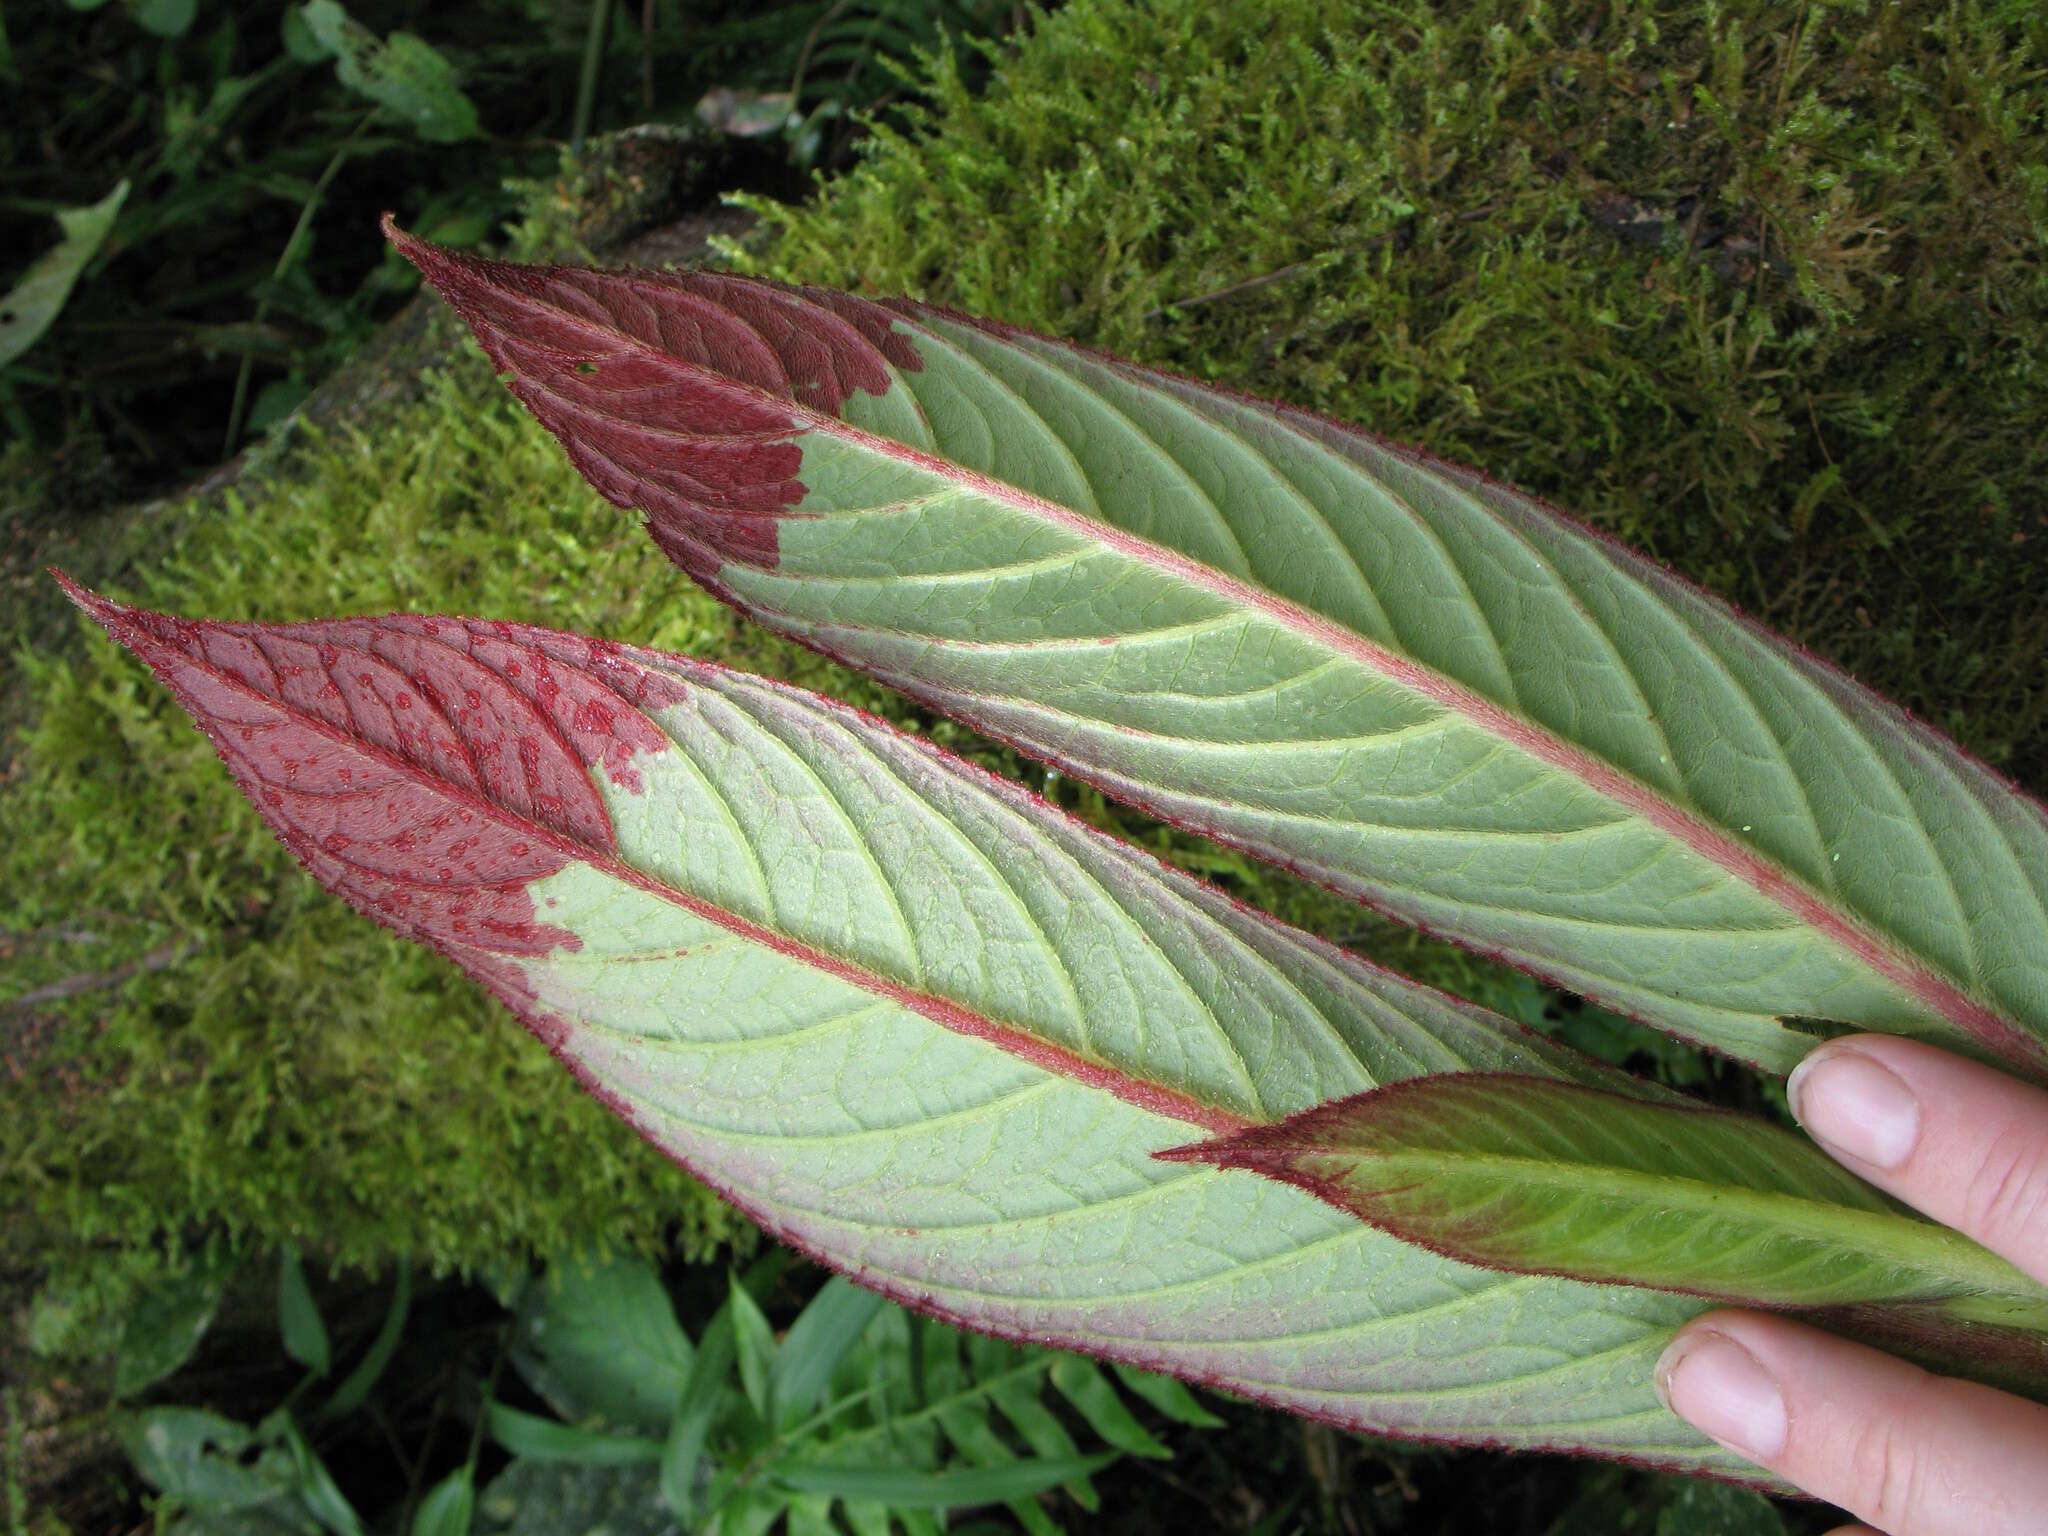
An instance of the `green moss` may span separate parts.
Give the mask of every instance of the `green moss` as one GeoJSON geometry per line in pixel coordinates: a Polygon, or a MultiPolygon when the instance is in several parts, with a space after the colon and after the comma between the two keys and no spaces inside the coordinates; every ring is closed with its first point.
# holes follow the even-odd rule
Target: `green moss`
{"type": "Polygon", "coordinates": [[[1525,0],[1376,4],[1328,0],[1075,1],[1044,20],[977,97],[940,61],[919,130],[877,135],[865,164],[798,210],[762,206],[769,230],[741,262],[784,277],[928,297],[1314,407],[1484,468],[1646,548],[1820,650],[2033,784],[2048,782],[2048,617],[2037,600],[2048,583],[2048,82],[2048,11],[2029,3],[1531,5],[1525,0]]]}
{"type": "MultiPolygon", "coordinates": [[[[45,1310],[45,1343],[60,1342],[151,1271],[157,1254],[208,1234],[259,1246],[296,1242],[340,1265],[376,1267],[405,1252],[436,1268],[476,1267],[606,1242],[704,1253],[746,1227],[580,1091],[536,1043],[443,962],[358,918],[304,877],[256,819],[170,697],[127,657],[98,638],[18,658],[37,723],[19,740],[0,801],[0,924],[11,936],[2,999],[66,978],[148,967],[125,984],[1,1019],[0,1269],[52,1268],[63,1304],[45,1310]]],[[[400,608],[468,610],[699,650],[745,651],[727,614],[674,575],[622,513],[599,502],[478,361],[465,360],[371,440],[344,433],[302,444],[253,503],[231,496],[156,520],[157,543],[123,596],[180,611],[276,619],[400,608]]]]}

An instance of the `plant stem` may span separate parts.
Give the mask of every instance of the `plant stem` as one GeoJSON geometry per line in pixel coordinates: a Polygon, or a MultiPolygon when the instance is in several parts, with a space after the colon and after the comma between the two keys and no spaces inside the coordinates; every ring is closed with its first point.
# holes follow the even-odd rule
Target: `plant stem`
{"type": "Polygon", "coordinates": [[[653,37],[655,28],[655,0],[643,0],[641,20],[642,46],[641,73],[641,114],[644,121],[653,118],[655,102],[653,37]]]}
{"type": "Polygon", "coordinates": [[[42,1004],[121,985],[136,975],[169,968],[188,958],[201,947],[198,940],[160,946],[136,960],[103,972],[68,976],[34,989],[0,1006],[0,1019],[27,1011],[42,1004]]]}
{"type": "Polygon", "coordinates": [[[581,67],[570,142],[571,151],[582,150],[591,125],[605,47],[608,40],[612,13],[612,0],[593,0],[581,67]]]}
{"type": "MultiPolygon", "coordinates": [[[[302,206],[293,230],[273,270],[271,281],[277,283],[289,272],[310,229],[313,218],[332,180],[352,153],[356,141],[375,113],[375,108],[361,119],[335,151],[302,206]]],[[[254,364],[253,357],[245,353],[237,376],[222,452],[223,460],[232,454],[240,436],[254,364]]],[[[253,323],[260,327],[268,317],[270,301],[266,296],[258,302],[253,323]]]]}

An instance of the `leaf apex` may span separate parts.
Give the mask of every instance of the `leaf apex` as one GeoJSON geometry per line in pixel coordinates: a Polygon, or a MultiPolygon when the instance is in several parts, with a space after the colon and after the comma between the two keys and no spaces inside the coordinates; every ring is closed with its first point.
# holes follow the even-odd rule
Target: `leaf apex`
{"type": "Polygon", "coordinates": [[[417,269],[423,278],[447,295],[450,279],[459,280],[462,275],[459,257],[402,228],[393,212],[386,210],[379,218],[380,230],[395,250],[417,269]]]}
{"type": "Polygon", "coordinates": [[[134,648],[137,627],[145,616],[144,611],[105,596],[81,584],[60,568],[52,566],[46,569],[74,605],[103,628],[114,640],[130,649],[134,648]]]}
{"type": "Polygon", "coordinates": [[[1273,1125],[1255,1125],[1199,1141],[1182,1144],[1153,1153],[1154,1160],[1179,1164],[1206,1164],[1214,1167],[1280,1175],[1292,1170],[1298,1154],[1305,1149],[1291,1132],[1291,1121],[1273,1125]]]}

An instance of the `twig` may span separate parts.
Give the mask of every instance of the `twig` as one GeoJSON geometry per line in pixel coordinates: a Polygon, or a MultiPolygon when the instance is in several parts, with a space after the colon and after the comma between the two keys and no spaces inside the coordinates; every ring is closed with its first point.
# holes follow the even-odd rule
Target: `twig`
{"type": "MultiPolygon", "coordinates": [[[[379,109],[373,109],[362,117],[337,149],[318,179],[301,209],[298,219],[273,270],[271,283],[281,282],[293,265],[329,185],[350,156],[358,138],[379,109]]],[[[237,376],[222,453],[224,459],[233,453],[241,431],[254,364],[254,355],[245,350],[237,376]]],[[[260,327],[267,318],[272,303],[266,296],[256,305],[254,325],[260,327]]]]}
{"type": "Polygon", "coordinates": [[[813,50],[824,27],[845,11],[851,0],[835,0],[834,4],[820,16],[807,33],[798,57],[789,90],[791,111],[799,110],[800,94],[813,50]]]}
{"type": "Polygon", "coordinates": [[[1173,310],[1201,306],[1240,293],[1259,288],[1284,279],[1317,264],[1317,258],[1309,258],[1286,265],[1273,271],[1240,281],[1198,296],[1174,301],[1147,311],[1143,318],[1148,320],[1161,317],[1173,310]]]}
{"type": "Polygon", "coordinates": [[[0,1005],[0,1017],[10,1016],[43,1004],[120,985],[137,975],[166,969],[197,953],[202,946],[197,940],[176,944],[166,944],[129,963],[104,972],[75,974],[44,985],[0,1005]]]}
{"type": "Polygon", "coordinates": [[[30,930],[18,931],[0,928],[0,942],[15,941],[26,943],[40,941],[51,941],[89,944],[106,942],[105,936],[93,930],[59,925],[53,925],[30,930]]]}
{"type": "MultiPolygon", "coordinates": [[[[1204,305],[1283,280],[1304,270],[1328,264],[1320,254],[1194,297],[1173,301],[1145,312],[1143,319],[1150,320],[1162,317],[1171,311],[1204,305]]],[[[1389,231],[1374,237],[1351,250],[1336,255],[1363,255],[1378,249],[1394,238],[1398,231],[1389,231]]],[[[1459,212],[1453,222],[1470,222],[1490,215],[1498,205],[1490,202],[1459,212]]]]}

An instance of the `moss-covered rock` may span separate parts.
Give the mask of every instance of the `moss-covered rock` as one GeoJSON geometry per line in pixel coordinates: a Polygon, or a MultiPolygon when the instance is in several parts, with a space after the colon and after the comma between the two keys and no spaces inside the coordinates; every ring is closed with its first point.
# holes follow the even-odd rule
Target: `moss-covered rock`
{"type": "MultiPolygon", "coordinates": [[[[71,654],[25,658],[25,684],[39,704],[37,725],[19,742],[0,803],[0,925],[13,935],[6,994],[139,969],[125,984],[10,1012],[0,1022],[2,1260],[8,1270],[50,1264],[81,1324],[98,1310],[74,1305],[80,1285],[112,1302],[167,1246],[218,1233],[258,1247],[296,1241],[335,1263],[375,1268],[406,1252],[437,1268],[478,1266],[603,1242],[703,1251],[736,1229],[736,1219],[577,1089],[546,1053],[449,966],[358,918],[308,880],[248,810],[208,747],[158,686],[97,641],[71,654]]],[[[616,512],[600,505],[477,362],[443,373],[374,440],[340,429],[307,444],[253,502],[232,493],[175,521],[178,536],[126,586],[140,600],[175,609],[283,618],[398,608],[459,608],[701,648],[727,639],[726,618],[676,579],[616,512]]]]}

